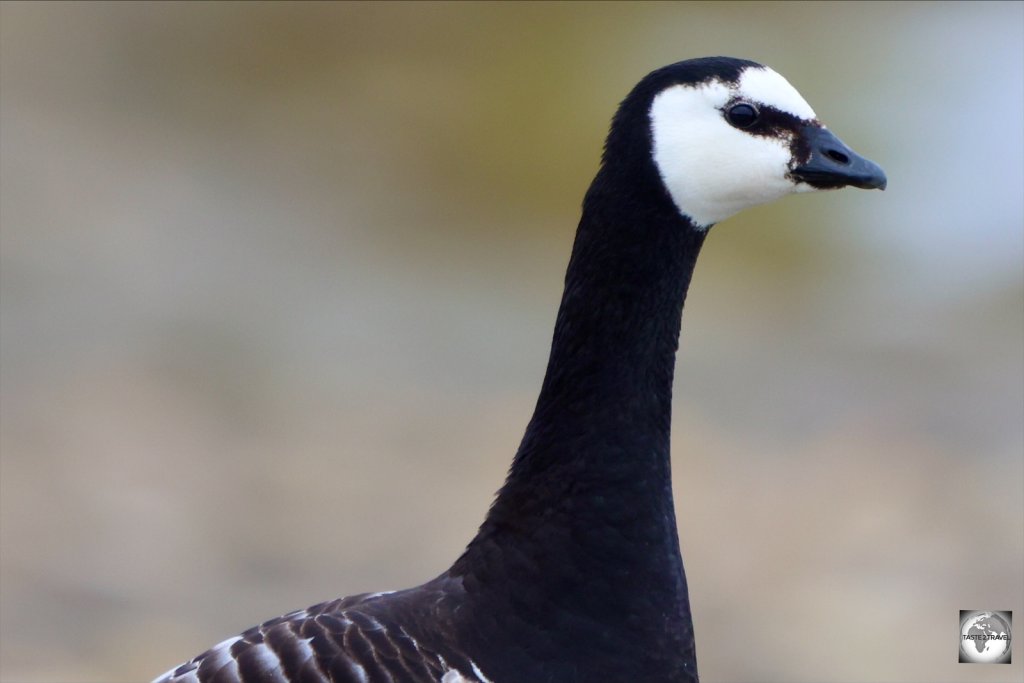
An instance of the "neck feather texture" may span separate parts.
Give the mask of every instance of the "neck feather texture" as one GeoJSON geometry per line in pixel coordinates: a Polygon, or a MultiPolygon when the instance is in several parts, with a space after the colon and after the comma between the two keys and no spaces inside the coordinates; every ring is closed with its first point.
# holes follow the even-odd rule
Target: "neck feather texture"
{"type": "Polygon", "coordinates": [[[672,499],[669,446],[673,373],[684,299],[704,235],[680,216],[662,188],[624,195],[625,183],[606,167],[599,173],[587,195],[565,281],[565,288],[555,327],[549,363],[537,405],[507,479],[478,534],[448,575],[461,577],[469,594],[504,617],[494,628],[527,644],[532,652],[549,647],[589,657],[600,674],[595,680],[696,680],[693,635],[672,499]],[[643,647],[647,669],[614,670],[623,647],[643,647]],[[536,633],[536,625],[562,621],[559,633],[536,633]]]}

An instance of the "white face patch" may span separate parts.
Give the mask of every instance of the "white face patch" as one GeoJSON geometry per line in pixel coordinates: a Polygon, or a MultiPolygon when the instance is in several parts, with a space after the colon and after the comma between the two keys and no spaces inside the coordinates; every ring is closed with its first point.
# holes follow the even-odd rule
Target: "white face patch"
{"type": "Polygon", "coordinates": [[[737,90],[741,97],[746,100],[766,104],[805,120],[812,120],[816,118],[815,112],[792,85],[782,76],[769,68],[746,68],[740,78],[737,90]]]}
{"type": "Polygon", "coordinates": [[[788,194],[811,189],[808,185],[796,182],[789,177],[792,158],[789,139],[758,135],[730,126],[723,113],[726,103],[743,101],[758,107],[769,106],[806,120],[816,119],[813,110],[782,76],[767,68],[747,67],[736,84],[714,81],[691,85],[674,85],[659,93],[653,100],[650,112],[654,162],[665,185],[678,209],[699,227],[704,229],[746,208],[772,201],[788,194]]]}

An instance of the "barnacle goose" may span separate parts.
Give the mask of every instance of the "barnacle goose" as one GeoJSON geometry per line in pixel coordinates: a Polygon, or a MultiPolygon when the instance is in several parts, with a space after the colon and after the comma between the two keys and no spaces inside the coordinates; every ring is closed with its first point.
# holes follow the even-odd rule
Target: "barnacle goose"
{"type": "Polygon", "coordinates": [[[854,153],[820,123],[811,107],[781,75],[757,62],[716,56],[679,62],[649,73],[624,100],[613,119],[598,172],[585,197],[554,332],[548,367],[535,409],[509,473],[475,538],[447,572],[420,586],[398,592],[365,594],[334,600],[273,619],[229,639],[159,677],[154,683],[580,683],[691,682],[697,680],[693,625],[677,535],[670,479],[669,435],[673,372],[683,303],[698,253],[710,227],[740,210],[798,192],[847,186],[884,189],[887,180],[880,167],[854,153]]]}

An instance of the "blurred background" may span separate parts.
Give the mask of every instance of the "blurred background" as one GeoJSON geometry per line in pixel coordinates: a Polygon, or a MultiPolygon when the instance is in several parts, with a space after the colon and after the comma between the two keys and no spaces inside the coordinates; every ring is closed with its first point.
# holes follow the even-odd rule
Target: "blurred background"
{"type": "Polygon", "coordinates": [[[685,58],[722,53],[760,60],[787,76],[838,135],[889,172],[889,190],[792,197],[714,227],[689,293],[678,362],[673,443],[676,496],[703,681],[1021,681],[1024,634],[1024,5],[1017,3],[402,4],[4,3],[0,8],[0,305],[0,599],[0,677],[6,683],[123,683],[145,681],[224,638],[279,613],[345,594],[414,585],[443,571],[474,532],[505,472],[536,399],[582,195],[596,170],[609,119],[621,98],[650,69],[685,58]],[[959,609],[1012,609],[1021,621],[1011,666],[956,664],[959,609]]]}

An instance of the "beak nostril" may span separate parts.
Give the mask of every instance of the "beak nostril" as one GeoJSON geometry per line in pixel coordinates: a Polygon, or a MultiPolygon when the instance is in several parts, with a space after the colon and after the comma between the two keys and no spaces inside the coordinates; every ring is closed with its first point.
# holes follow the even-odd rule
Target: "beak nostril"
{"type": "Polygon", "coordinates": [[[885,174],[878,165],[860,156],[828,130],[819,126],[807,126],[801,132],[802,144],[798,151],[802,152],[801,156],[806,155],[806,160],[792,170],[791,177],[800,182],[806,183],[817,189],[831,189],[850,186],[866,189],[884,189],[887,183],[885,174]]]}
{"type": "Polygon", "coordinates": [[[845,165],[850,163],[850,159],[847,155],[840,151],[832,149],[829,149],[824,152],[827,157],[838,163],[845,165]]]}

